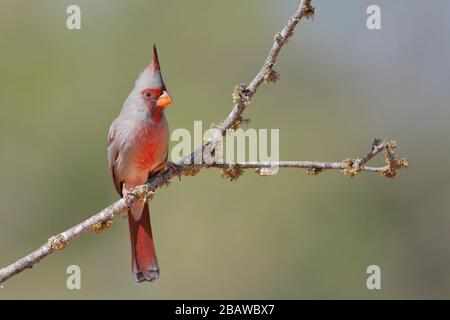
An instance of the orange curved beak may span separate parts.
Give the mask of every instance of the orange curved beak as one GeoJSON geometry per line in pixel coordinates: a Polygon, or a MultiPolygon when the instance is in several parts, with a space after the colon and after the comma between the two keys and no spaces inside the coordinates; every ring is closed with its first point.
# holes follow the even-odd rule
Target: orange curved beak
{"type": "Polygon", "coordinates": [[[167,92],[168,91],[164,91],[162,95],[158,98],[157,102],[157,106],[159,107],[163,107],[163,108],[168,106],[173,103],[171,102],[173,101],[171,97],[167,92]]]}

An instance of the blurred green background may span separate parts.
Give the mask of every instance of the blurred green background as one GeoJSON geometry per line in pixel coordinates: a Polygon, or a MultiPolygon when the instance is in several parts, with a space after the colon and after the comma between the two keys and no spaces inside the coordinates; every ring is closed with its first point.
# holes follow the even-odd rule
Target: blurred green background
{"type": "MultiPolygon", "coordinates": [[[[412,167],[391,181],[374,174],[362,174],[352,179],[332,171],[312,178],[300,170],[282,171],[274,177],[261,177],[249,172],[235,184],[221,178],[218,170],[206,170],[194,178],[186,177],[157,192],[151,210],[162,277],[154,284],[134,284],[131,277],[128,228],[126,220],[115,220],[112,229],[99,236],[91,233],[71,243],[69,247],[6,282],[0,290],[0,299],[27,298],[79,299],[84,298],[194,299],[199,298],[327,298],[450,298],[450,173],[449,78],[450,56],[448,1],[436,0],[429,6],[418,0],[335,1],[313,0],[317,13],[313,21],[303,22],[281,56],[276,69],[282,75],[278,84],[262,87],[247,113],[256,128],[280,128],[280,158],[284,160],[336,160],[358,156],[367,151],[374,136],[388,136],[398,141],[400,154],[407,157],[412,167]],[[366,267],[374,263],[382,267],[382,291],[366,289],[366,267]],[[369,31],[366,27],[366,10],[369,4],[381,5],[382,30],[369,31]],[[66,290],[67,265],[80,265],[82,274],[82,290],[66,290]]],[[[0,0],[0,266],[7,265],[44,243],[47,238],[91,216],[117,199],[107,167],[106,150],[107,131],[139,73],[150,60],[152,43],[157,42],[165,80],[176,102],[166,112],[171,128],[193,128],[193,120],[203,120],[205,125],[222,120],[231,108],[231,92],[235,84],[251,80],[264,60],[273,37],[297,7],[297,1],[143,1],[98,1],[0,0]],[[81,6],[82,30],[66,29],[66,9],[71,3],[81,6]]]]}

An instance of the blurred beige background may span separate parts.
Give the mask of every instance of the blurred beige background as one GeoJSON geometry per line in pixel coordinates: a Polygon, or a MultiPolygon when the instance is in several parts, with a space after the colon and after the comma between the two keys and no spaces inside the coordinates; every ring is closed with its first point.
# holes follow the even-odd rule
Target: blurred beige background
{"type": "MultiPolygon", "coordinates": [[[[262,88],[247,113],[256,128],[280,128],[280,157],[284,160],[338,160],[364,153],[375,136],[390,136],[398,141],[400,154],[407,157],[412,167],[391,181],[369,173],[350,179],[334,171],[310,178],[301,170],[283,171],[273,177],[261,177],[249,172],[234,184],[222,179],[218,170],[210,170],[159,190],[151,208],[161,273],[158,283],[136,285],[131,278],[127,221],[116,219],[111,230],[99,236],[92,233],[73,242],[65,251],[51,255],[35,267],[7,281],[0,290],[0,299],[24,298],[61,299],[98,298],[178,299],[183,298],[371,298],[450,298],[450,203],[449,78],[450,56],[448,1],[436,0],[429,6],[418,0],[335,1],[314,0],[317,13],[313,21],[302,23],[282,55],[276,69],[282,74],[280,83],[262,88]],[[369,31],[366,27],[366,7],[372,3],[382,6],[382,31],[369,31]],[[382,269],[382,291],[369,291],[366,287],[366,268],[375,263],[382,269]],[[82,290],[66,290],[66,268],[73,263],[82,269],[82,290]]],[[[273,36],[297,7],[297,1],[99,1],[0,0],[0,266],[7,265],[45,242],[48,237],[85,219],[117,199],[106,164],[106,133],[140,71],[150,60],[152,42],[157,42],[165,80],[176,102],[166,112],[172,128],[192,128],[194,120],[203,120],[205,124],[222,120],[231,108],[231,91],[235,84],[250,81],[267,55],[273,36]],[[72,3],[82,7],[82,30],[66,30],[66,7],[72,3]]]]}

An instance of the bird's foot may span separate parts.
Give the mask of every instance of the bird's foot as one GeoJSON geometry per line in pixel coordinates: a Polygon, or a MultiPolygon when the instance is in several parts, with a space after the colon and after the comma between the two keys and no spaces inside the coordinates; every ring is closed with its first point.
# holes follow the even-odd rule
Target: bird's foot
{"type": "Polygon", "coordinates": [[[168,169],[174,172],[175,172],[181,182],[181,176],[183,172],[183,166],[180,165],[170,161],[167,161],[167,165],[166,165],[168,169]]]}

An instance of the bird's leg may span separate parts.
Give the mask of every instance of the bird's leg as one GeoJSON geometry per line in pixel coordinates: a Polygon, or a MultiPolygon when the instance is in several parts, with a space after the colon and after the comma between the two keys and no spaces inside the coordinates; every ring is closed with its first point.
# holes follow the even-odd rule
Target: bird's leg
{"type": "Polygon", "coordinates": [[[152,176],[157,174],[165,170],[170,170],[174,172],[175,172],[181,182],[182,166],[175,163],[167,160],[156,167],[153,171],[151,175],[149,175],[149,178],[153,177],[152,176]]]}
{"type": "Polygon", "coordinates": [[[127,188],[123,187],[122,190],[122,196],[128,208],[131,204],[131,202],[128,195],[129,195],[130,192],[129,191],[127,188]]]}

